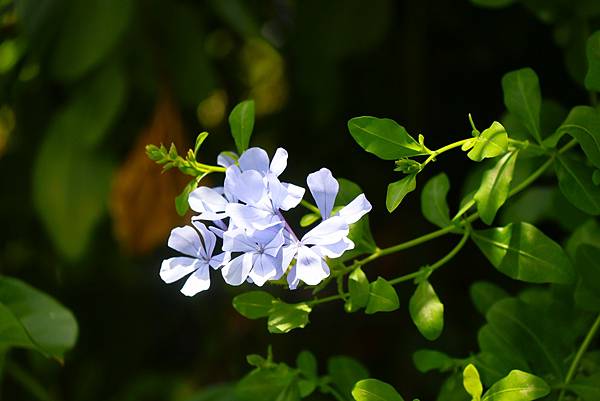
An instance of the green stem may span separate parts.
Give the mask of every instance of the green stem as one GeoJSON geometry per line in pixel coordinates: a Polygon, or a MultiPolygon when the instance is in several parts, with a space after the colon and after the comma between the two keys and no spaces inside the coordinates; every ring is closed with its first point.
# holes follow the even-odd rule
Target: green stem
{"type": "Polygon", "coordinates": [[[434,161],[436,157],[450,150],[461,146],[468,141],[469,141],[473,138],[468,138],[450,144],[436,150],[432,152],[431,153],[427,159],[421,164],[421,169],[422,169],[428,164],[432,161],[434,161]]]}
{"type": "Polygon", "coordinates": [[[565,395],[566,391],[566,387],[574,377],[580,362],[583,356],[587,350],[593,339],[596,334],[600,328],[600,314],[599,314],[590,328],[586,336],[580,346],[570,366],[566,377],[565,378],[562,389],[559,396],[558,401],[562,401],[565,395]]]}
{"type": "Polygon", "coordinates": [[[303,199],[302,201],[301,199],[301,205],[313,212],[320,215],[320,211],[319,210],[316,206],[309,202],[303,199]]]}

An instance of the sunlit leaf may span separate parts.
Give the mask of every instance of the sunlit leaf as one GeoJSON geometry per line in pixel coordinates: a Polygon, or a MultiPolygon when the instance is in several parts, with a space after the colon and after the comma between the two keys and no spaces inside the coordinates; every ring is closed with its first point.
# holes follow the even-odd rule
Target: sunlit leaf
{"type": "Polygon", "coordinates": [[[271,309],[275,300],[273,296],[264,291],[249,291],[251,292],[246,292],[235,297],[232,302],[235,309],[242,315],[250,319],[256,319],[269,316],[269,312],[271,309]]]}
{"type": "Polygon", "coordinates": [[[234,139],[237,149],[240,154],[248,148],[251,136],[254,128],[255,109],[254,100],[247,100],[236,105],[229,115],[229,123],[232,135],[234,139]]]}
{"type": "Polygon", "coordinates": [[[352,390],[352,395],[355,401],[405,401],[396,390],[390,385],[376,379],[366,379],[358,382],[352,390]]]}
{"type": "Polygon", "coordinates": [[[482,401],[532,401],[543,397],[550,393],[550,388],[544,380],[534,375],[517,370],[513,370],[507,376],[496,383],[484,394],[482,401]]]}
{"type": "Polygon", "coordinates": [[[416,186],[416,174],[411,174],[398,181],[395,182],[388,185],[387,193],[386,198],[386,205],[387,209],[390,213],[394,211],[400,204],[406,195],[411,192],[415,190],[416,186]]]}
{"type": "Polygon", "coordinates": [[[378,276],[377,280],[370,284],[370,291],[368,301],[365,312],[367,314],[373,314],[379,312],[388,312],[393,311],[399,308],[399,300],[395,289],[388,281],[378,276]]]}
{"type": "Polygon", "coordinates": [[[312,310],[310,306],[305,303],[293,304],[289,304],[281,302],[275,302],[269,312],[268,323],[268,328],[269,332],[279,334],[288,332],[296,328],[304,328],[309,321],[309,315],[312,310]]]}
{"type": "Polygon", "coordinates": [[[479,162],[486,158],[493,158],[503,154],[508,151],[508,137],[505,128],[498,122],[494,121],[491,126],[483,131],[476,139],[474,145],[467,155],[471,160],[479,162]]]}
{"type": "Polygon", "coordinates": [[[540,122],[541,94],[537,75],[531,68],[525,68],[507,73],[502,79],[502,85],[504,96],[504,102],[509,112],[516,116],[527,129],[530,134],[539,142],[541,142],[540,122]]]}
{"type": "Polygon", "coordinates": [[[369,377],[369,372],[364,366],[354,359],[346,356],[336,356],[328,359],[328,374],[331,378],[332,382],[347,399],[351,399],[351,392],[357,382],[369,377]]]}
{"type": "Polygon", "coordinates": [[[357,267],[348,277],[349,298],[345,305],[346,311],[353,312],[367,305],[369,299],[370,287],[367,277],[360,267],[357,267]]]}
{"type": "Polygon", "coordinates": [[[560,156],[556,159],[555,166],[561,192],[569,202],[581,210],[589,214],[594,215],[600,214],[600,187],[594,185],[592,177],[593,170],[581,162],[572,158],[560,156]]]}
{"type": "Polygon", "coordinates": [[[409,311],[412,319],[421,334],[427,339],[431,341],[437,339],[442,332],[444,324],[444,308],[433,288],[429,282],[427,280],[420,282],[409,301],[409,311]]]}
{"type": "Polygon", "coordinates": [[[478,211],[482,220],[488,225],[492,223],[497,212],[504,203],[507,200],[514,171],[515,163],[517,159],[518,152],[510,152],[500,158],[493,168],[485,172],[480,186],[473,198],[476,202],[478,211]]]}
{"type": "Polygon", "coordinates": [[[476,368],[473,364],[469,364],[463,371],[463,385],[465,389],[471,396],[473,401],[479,401],[483,392],[483,387],[480,378],[479,374],[476,368]]]}

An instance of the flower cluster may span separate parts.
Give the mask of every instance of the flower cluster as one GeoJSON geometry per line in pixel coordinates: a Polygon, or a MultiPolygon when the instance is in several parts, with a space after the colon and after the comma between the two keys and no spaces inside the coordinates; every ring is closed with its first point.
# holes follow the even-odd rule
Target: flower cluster
{"type": "Polygon", "coordinates": [[[235,155],[220,154],[217,163],[226,168],[224,186],[216,188],[200,187],[194,190],[189,197],[190,208],[197,213],[192,219],[191,226],[178,227],[172,230],[168,243],[169,247],[186,255],[163,260],[159,276],[167,283],[171,283],[191,274],[180,291],[189,297],[210,287],[209,268],[221,269],[223,278],[228,284],[236,286],[248,281],[261,287],[267,280],[280,280],[287,272],[287,279],[290,289],[295,289],[301,281],[309,285],[315,285],[331,274],[325,258],[337,258],[355,245],[348,237],[350,226],[371,210],[371,205],[363,194],[358,195],[354,200],[334,213],[334,203],[340,186],[328,169],[324,168],[308,175],[307,184],[323,220],[299,239],[281,213],[299,205],[305,193],[305,188],[279,181],[279,177],[286,167],[288,154],[284,149],[278,148],[271,161],[264,150],[256,147],[246,150],[236,162],[235,155]],[[217,237],[222,240],[222,252],[214,256],[217,237]],[[204,222],[213,223],[208,228],[204,222]]]}

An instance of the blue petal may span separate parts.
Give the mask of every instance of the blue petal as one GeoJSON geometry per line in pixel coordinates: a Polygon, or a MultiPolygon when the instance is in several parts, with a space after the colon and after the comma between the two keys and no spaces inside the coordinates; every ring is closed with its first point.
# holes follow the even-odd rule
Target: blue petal
{"type": "Polygon", "coordinates": [[[204,242],[204,247],[201,247],[199,251],[199,255],[208,260],[213,253],[216,243],[216,236],[210,231],[207,228],[204,224],[199,221],[192,221],[192,223],[196,229],[200,232],[204,242]]]}
{"type": "Polygon", "coordinates": [[[330,270],[325,262],[319,255],[309,248],[305,246],[301,246],[298,250],[296,261],[296,271],[295,273],[297,278],[309,285],[317,285],[330,274],[330,270]]]}
{"type": "Polygon", "coordinates": [[[279,216],[272,211],[261,209],[250,205],[234,204],[229,204],[226,209],[227,212],[235,226],[249,230],[263,230],[273,226],[281,224],[281,220],[279,216]]]}
{"type": "Polygon", "coordinates": [[[226,217],[225,209],[228,202],[225,198],[212,188],[204,187],[199,187],[190,193],[188,200],[191,209],[201,214],[195,217],[202,220],[220,220],[226,217]]]}
{"type": "Polygon", "coordinates": [[[224,279],[228,284],[236,286],[240,285],[245,282],[252,268],[253,259],[254,253],[246,253],[237,257],[232,260],[221,269],[222,274],[224,279]]]}
{"type": "Polygon", "coordinates": [[[189,256],[196,257],[200,256],[199,252],[201,247],[200,239],[196,230],[189,226],[185,226],[181,227],[177,227],[172,230],[168,242],[168,246],[173,249],[189,256]]]}
{"type": "Polygon", "coordinates": [[[243,202],[254,205],[259,204],[267,204],[268,199],[266,197],[266,186],[265,181],[262,175],[256,171],[249,170],[251,171],[245,171],[236,178],[234,193],[235,197],[243,202]]]}
{"type": "Polygon", "coordinates": [[[322,218],[325,219],[329,218],[334,205],[335,199],[339,190],[339,184],[332,174],[330,170],[323,168],[318,171],[310,174],[307,176],[307,183],[310,191],[320,211],[322,218]]]}
{"type": "Polygon", "coordinates": [[[259,247],[257,244],[255,239],[247,235],[246,231],[240,228],[232,230],[229,230],[224,233],[223,240],[223,250],[230,252],[254,252],[258,251],[259,247]]]}
{"type": "Polygon", "coordinates": [[[271,256],[264,254],[260,254],[255,257],[252,269],[249,274],[249,278],[258,286],[262,286],[267,280],[274,278],[277,273],[277,259],[271,256]]]}
{"type": "Polygon", "coordinates": [[[217,164],[221,166],[226,168],[236,163],[236,161],[230,154],[233,152],[222,152],[218,155],[217,160],[217,164]]]}
{"type": "Polygon", "coordinates": [[[261,173],[266,174],[269,169],[269,159],[266,151],[262,149],[257,147],[247,149],[240,157],[239,160],[239,165],[242,171],[255,170],[261,173]]]}
{"type": "Polygon", "coordinates": [[[305,192],[304,188],[292,184],[282,183],[272,173],[267,176],[270,197],[274,208],[286,211],[296,207],[301,201],[305,192]]]}
{"type": "Polygon", "coordinates": [[[184,285],[181,289],[181,293],[185,295],[190,297],[195,295],[199,292],[207,290],[210,286],[210,282],[209,267],[207,264],[204,264],[196,270],[186,281],[184,285]]]}
{"type": "Polygon", "coordinates": [[[275,176],[279,176],[283,172],[287,166],[288,152],[282,148],[278,148],[275,153],[270,164],[270,170],[275,176]]]}
{"type": "Polygon", "coordinates": [[[324,245],[333,244],[338,242],[348,235],[349,231],[348,225],[340,216],[335,216],[323,221],[316,226],[303,236],[301,242],[306,245],[324,245]]]}
{"type": "Polygon", "coordinates": [[[197,270],[202,264],[200,260],[198,259],[186,257],[175,257],[173,258],[167,259],[162,262],[160,272],[159,274],[162,280],[166,283],[172,283],[197,270]]]}
{"type": "Polygon", "coordinates": [[[352,201],[338,212],[338,215],[344,219],[347,224],[352,224],[357,222],[358,220],[372,209],[372,205],[370,203],[366,198],[364,194],[360,194],[352,201]]]}

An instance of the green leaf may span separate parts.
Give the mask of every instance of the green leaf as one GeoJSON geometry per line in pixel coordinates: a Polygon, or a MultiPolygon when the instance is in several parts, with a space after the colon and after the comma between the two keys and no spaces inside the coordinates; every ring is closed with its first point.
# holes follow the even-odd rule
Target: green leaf
{"type": "Polygon", "coordinates": [[[519,119],[534,139],[541,143],[540,121],[541,95],[537,74],[531,68],[525,68],[507,73],[502,79],[502,85],[504,96],[504,103],[509,112],[519,119]]]}
{"type": "Polygon", "coordinates": [[[514,3],[516,1],[514,0],[471,0],[472,3],[476,5],[481,7],[492,8],[503,8],[508,6],[514,3]]]}
{"type": "Polygon", "coordinates": [[[553,187],[530,187],[522,192],[511,200],[502,210],[500,221],[503,225],[513,222],[517,223],[521,221],[527,221],[528,223],[535,224],[541,221],[554,217],[553,214],[557,188],[553,187]],[[531,207],[531,205],[536,205],[536,207],[531,207]]]}
{"type": "Polygon", "coordinates": [[[235,297],[232,302],[234,308],[242,315],[250,319],[256,319],[269,316],[269,313],[276,299],[270,294],[264,291],[249,291],[251,292],[246,292],[235,297]]]}
{"type": "Polygon", "coordinates": [[[433,288],[429,282],[425,280],[418,285],[415,292],[410,299],[409,306],[410,316],[421,334],[427,339],[432,341],[438,338],[442,332],[444,324],[444,308],[433,288]]]}
{"type": "Polygon", "coordinates": [[[468,394],[471,396],[473,401],[479,401],[483,392],[483,387],[480,378],[479,373],[476,368],[473,364],[468,364],[463,371],[463,385],[468,394]]]}
{"type": "Polygon", "coordinates": [[[550,393],[550,388],[543,379],[531,374],[517,370],[513,370],[507,376],[496,383],[486,392],[481,401],[532,401],[543,397],[550,393]]]}
{"type": "Polygon", "coordinates": [[[355,384],[359,381],[369,377],[369,372],[364,366],[354,359],[346,356],[333,356],[328,361],[328,374],[336,388],[348,399],[350,399],[352,390],[355,384]]]}
{"type": "Polygon", "coordinates": [[[424,373],[434,370],[438,370],[444,372],[452,369],[455,365],[454,360],[446,354],[438,351],[432,350],[424,349],[422,350],[417,350],[413,355],[413,362],[419,372],[424,373]]]}
{"type": "Polygon", "coordinates": [[[494,167],[486,171],[483,175],[481,184],[473,198],[476,202],[477,208],[481,218],[486,224],[490,225],[493,221],[497,212],[507,199],[509,193],[514,171],[515,164],[518,155],[518,151],[514,151],[506,154],[498,160],[494,167]]]}
{"type": "Polygon", "coordinates": [[[586,50],[588,65],[587,73],[584,81],[586,90],[600,92],[600,31],[597,31],[589,37],[587,41],[586,50]]]}
{"type": "Polygon", "coordinates": [[[446,379],[442,385],[438,394],[436,401],[469,401],[470,398],[464,389],[462,382],[462,375],[459,371],[446,379]]]}
{"type": "Polygon", "coordinates": [[[309,351],[304,350],[300,352],[297,358],[296,363],[297,367],[302,373],[302,374],[308,378],[317,378],[318,374],[317,369],[317,361],[314,355],[309,351]]]}
{"type": "Polygon", "coordinates": [[[367,314],[373,314],[379,312],[388,312],[393,311],[399,308],[399,301],[397,293],[391,284],[386,280],[380,277],[378,277],[376,281],[370,283],[370,292],[365,312],[367,314]]]}
{"type": "Polygon", "coordinates": [[[62,360],[65,353],[73,347],[76,341],[78,333],[78,328],[76,320],[71,312],[51,297],[21,281],[10,277],[0,276],[0,347],[13,346],[34,349],[47,356],[62,360]]]}
{"type": "Polygon", "coordinates": [[[486,158],[493,158],[508,152],[508,136],[504,127],[499,122],[494,121],[490,127],[486,129],[478,136],[476,138],[474,145],[467,155],[471,160],[479,162],[486,158]]]}
{"type": "Polygon", "coordinates": [[[575,138],[588,158],[596,167],[600,167],[600,113],[597,109],[587,106],[576,106],[570,112],[567,117],[553,135],[544,140],[545,147],[556,147],[560,139],[566,134],[575,138]]]}
{"type": "Polygon", "coordinates": [[[370,287],[367,277],[360,267],[357,267],[348,277],[349,298],[345,305],[346,311],[353,312],[367,305],[369,299],[370,287]]]}
{"type": "Polygon", "coordinates": [[[509,297],[508,293],[500,287],[492,283],[484,281],[479,281],[471,284],[469,291],[471,299],[476,309],[483,315],[485,315],[489,309],[499,300],[509,297]]]}
{"type": "Polygon", "coordinates": [[[279,334],[288,332],[296,328],[304,328],[309,322],[309,315],[312,309],[307,303],[290,304],[279,302],[275,302],[269,312],[268,327],[269,332],[279,334]]]}
{"type": "Polygon", "coordinates": [[[567,384],[567,389],[573,392],[579,396],[583,401],[595,401],[600,400],[600,372],[596,372],[596,373],[588,377],[578,377],[573,380],[568,386],[567,384]]]}
{"type": "Polygon", "coordinates": [[[476,244],[496,269],[514,279],[534,283],[571,283],[574,278],[573,268],[567,256],[561,246],[545,235],[534,226],[524,222],[486,230],[473,232],[472,237],[476,244]]]}
{"type": "Polygon", "coordinates": [[[581,162],[568,157],[560,156],[556,158],[555,167],[560,189],[562,193],[569,202],[581,210],[589,214],[594,215],[600,214],[600,187],[595,186],[592,178],[593,170],[581,162]]]}
{"type": "Polygon", "coordinates": [[[352,390],[352,395],[355,401],[403,401],[403,399],[397,391],[390,385],[376,379],[366,379],[358,382],[352,390]]]}
{"type": "Polygon", "coordinates": [[[428,221],[440,227],[447,227],[450,223],[449,208],[446,198],[450,188],[450,184],[447,175],[444,173],[440,173],[427,181],[421,194],[421,209],[424,216],[428,221]]]}
{"type": "Polygon", "coordinates": [[[67,1],[68,7],[64,7],[66,12],[59,14],[63,20],[54,22],[59,26],[60,30],[53,50],[50,54],[50,69],[53,76],[63,81],[73,81],[82,77],[107,58],[111,50],[115,47],[130,24],[130,20],[133,13],[133,0],[92,0],[83,2],[75,1],[67,1]]]}
{"type": "Polygon", "coordinates": [[[398,125],[395,121],[385,118],[383,119],[367,116],[353,118],[348,121],[348,128],[352,136],[355,140],[362,148],[384,160],[396,160],[401,158],[428,154],[426,150],[411,136],[407,132],[404,127],[398,125]]]}
{"type": "Polygon", "coordinates": [[[205,131],[199,134],[196,139],[194,149],[194,153],[196,156],[201,146],[207,137],[208,137],[209,133],[205,131]]]}
{"type": "Polygon", "coordinates": [[[278,364],[269,368],[255,369],[239,381],[235,387],[235,393],[242,401],[254,401],[258,400],[271,401],[276,401],[283,395],[287,394],[289,386],[294,384],[296,372],[283,364],[278,364]]]}
{"type": "Polygon", "coordinates": [[[398,181],[395,182],[388,185],[387,193],[386,198],[386,205],[387,209],[390,213],[394,211],[400,204],[406,195],[411,192],[415,190],[416,186],[416,174],[411,174],[398,181]]]}
{"type": "Polygon", "coordinates": [[[234,139],[238,153],[243,153],[248,147],[254,126],[255,112],[255,104],[253,100],[247,100],[236,105],[230,114],[228,119],[232,135],[234,139]]]}
{"type": "Polygon", "coordinates": [[[197,180],[194,178],[188,182],[182,191],[175,199],[175,207],[177,212],[180,216],[184,216],[187,212],[189,208],[189,204],[188,201],[190,193],[197,187],[197,180]]]}

